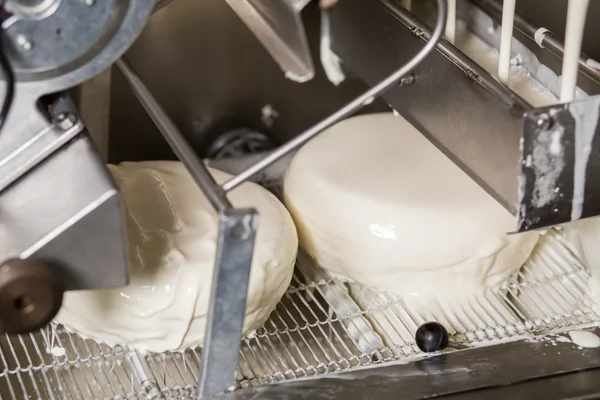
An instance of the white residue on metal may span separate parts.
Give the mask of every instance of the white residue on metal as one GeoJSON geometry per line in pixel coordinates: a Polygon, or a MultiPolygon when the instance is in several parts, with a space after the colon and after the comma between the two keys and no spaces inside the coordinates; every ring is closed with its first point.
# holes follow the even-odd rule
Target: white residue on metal
{"type": "Polygon", "coordinates": [[[590,98],[589,100],[581,102],[576,102],[569,105],[568,109],[572,116],[575,122],[575,151],[574,174],[574,181],[571,220],[579,220],[582,214],[585,191],[586,173],[589,156],[591,151],[591,147],[596,131],[600,110],[600,98],[590,98]]]}
{"type": "Polygon", "coordinates": [[[568,332],[571,339],[575,344],[585,348],[595,348],[600,347],[600,337],[591,332],[587,331],[577,330],[572,331],[568,332]]]}
{"type": "Polygon", "coordinates": [[[314,74],[308,74],[301,76],[289,71],[285,71],[285,78],[298,83],[304,83],[310,80],[314,77],[314,74]]]}
{"type": "Polygon", "coordinates": [[[393,113],[394,116],[397,117],[401,115],[394,109],[392,109],[393,113]]]}
{"type": "Polygon", "coordinates": [[[331,49],[330,22],[329,15],[329,11],[323,10],[321,13],[321,25],[320,48],[320,56],[322,65],[325,73],[330,82],[337,86],[338,85],[345,80],[345,75],[341,67],[341,60],[331,49]]]}
{"type": "MultiPolygon", "coordinates": [[[[522,65],[531,75],[531,79],[536,81],[552,93],[552,97],[558,98],[560,91],[561,79],[555,72],[540,62],[533,52],[525,45],[513,37],[511,54],[519,54],[522,60],[522,65]]],[[[473,8],[469,17],[469,29],[475,33],[484,41],[489,45],[495,48],[501,48],[501,29],[494,29],[495,22],[492,18],[480,9],[473,8]]],[[[534,36],[536,43],[541,46],[543,38],[547,31],[545,28],[540,28],[534,36]]],[[[588,97],[587,93],[576,87],[575,99],[588,97]]]]}
{"type": "Polygon", "coordinates": [[[548,31],[548,29],[541,27],[534,33],[534,39],[537,44],[542,48],[544,48],[543,44],[543,40],[545,36],[545,35],[548,31]]]}
{"type": "Polygon", "coordinates": [[[560,131],[555,131],[552,136],[551,142],[550,145],[550,152],[554,155],[560,155],[563,149],[561,142],[562,135],[560,131]]]}
{"type": "Polygon", "coordinates": [[[587,65],[592,68],[596,69],[600,69],[600,62],[597,61],[591,58],[590,58],[586,60],[586,65],[587,65]]]}
{"type": "Polygon", "coordinates": [[[66,351],[63,347],[55,346],[56,347],[48,348],[46,349],[48,353],[55,357],[62,357],[66,355],[66,351]]]}
{"type": "Polygon", "coordinates": [[[564,149],[561,142],[564,132],[564,128],[559,125],[549,131],[544,131],[539,134],[538,143],[534,148],[532,153],[535,178],[533,196],[532,200],[535,207],[540,208],[552,202],[558,195],[554,190],[557,186],[557,181],[565,165],[564,158],[564,149]]]}

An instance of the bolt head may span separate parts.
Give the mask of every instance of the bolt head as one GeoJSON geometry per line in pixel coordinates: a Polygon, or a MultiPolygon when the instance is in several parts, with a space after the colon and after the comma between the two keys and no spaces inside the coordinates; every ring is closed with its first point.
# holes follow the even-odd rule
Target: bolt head
{"type": "Polygon", "coordinates": [[[411,85],[415,82],[415,77],[412,73],[401,78],[399,83],[401,87],[402,86],[406,86],[411,85]]]}
{"type": "Polygon", "coordinates": [[[544,113],[539,115],[538,115],[536,120],[535,122],[537,127],[542,130],[546,130],[550,128],[552,123],[551,117],[548,114],[544,113]]]}
{"type": "Polygon", "coordinates": [[[241,240],[245,240],[248,236],[250,232],[249,233],[249,229],[241,222],[239,222],[233,226],[231,230],[231,234],[233,238],[241,240]]]}
{"type": "Polygon", "coordinates": [[[21,50],[24,51],[29,51],[33,48],[33,44],[31,40],[26,36],[22,34],[18,34],[16,38],[16,43],[21,50]]]}
{"type": "Polygon", "coordinates": [[[59,113],[56,117],[55,121],[57,126],[64,130],[67,130],[73,127],[77,121],[77,117],[75,114],[71,113],[59,113]]]}

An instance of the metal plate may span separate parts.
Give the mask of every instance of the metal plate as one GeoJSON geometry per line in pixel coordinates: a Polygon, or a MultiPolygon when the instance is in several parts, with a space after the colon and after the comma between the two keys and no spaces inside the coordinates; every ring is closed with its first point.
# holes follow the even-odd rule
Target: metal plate
{"type": "Polygon", "coordinates": [[[302,10],[311,0],[271,0],[267,3],[262,0],[225,0],[257,37],[284,71],[289,79],[299,82],[306,82],[314,77],[315,71],[301,15],[302,10]]]}
{"type": "Polygon", "coordinates": [[[600,110],[600,95],[568,104],[542,108],[527,113],[524,122],[523,150],[521,155],[520,190],[518,221],[518,231],[537,229],[568,222],[587,217],[596,216],[600,214],[600,142],[599,126],[600,110]]]}
{"type": "Polygon", "coordinates": [[[86,133],[81,133],[23,177],[3,191],[0,200],[0,253],[5,258],[26,258],[32,256],[51,261],[58,266],[66,290],[117,287],[128,283],[128,274],[121,204],[115,185],[86,133]]]}

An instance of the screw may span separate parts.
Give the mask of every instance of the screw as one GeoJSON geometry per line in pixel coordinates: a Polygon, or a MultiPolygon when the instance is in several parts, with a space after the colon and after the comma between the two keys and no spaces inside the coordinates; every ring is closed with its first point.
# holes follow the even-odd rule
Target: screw
{"type": "Polygon", "coordinates": [[[66,130],[67,130],[73,127],[77,121],[77,116],[73,113],[67,112],[69,113],[60,113],[56,116],[55,121],[56,125],[60,127],[61,129],[66,130]]]}
{"type": "Polygon", "coordinates": [[[240,222],[233,226],[231,230],[231,234],[233,238],[242,240],[247,238],[249,234],[249,231],[243,223],[240,222]]]}
{"type": "Polygon", "coordinates": [[[405,76],[400,79],[399,84],[401,86],[407,86],[413,84],[415,81],[415,76],[412,74],[408,74],[410,75],[405,76]]]}
{"type": "Polygon", "coordinates": [[[33,48],[33,44],[31,40],[26,36],[22,34],[18,34],[16,38],[16,42],[20,49],[24,51],[29,51],[33,48]]]}
{"type": "Polygon", "coordinates": [[[537,127],[542,130],[547,130],[551,127],[552,121],[549,115],[545,113],[538,115],[536,122],[535,122],[537,127]]]}

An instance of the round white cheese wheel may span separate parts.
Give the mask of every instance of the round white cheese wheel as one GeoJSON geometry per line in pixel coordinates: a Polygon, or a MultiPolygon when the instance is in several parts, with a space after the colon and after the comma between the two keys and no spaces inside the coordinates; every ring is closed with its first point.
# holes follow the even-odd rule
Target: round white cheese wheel
{"type": "MultiPolygon", "coordinates": [[[[67,292],[56,322],[83,335],[113,345],[119,344],[143,351],[159,352],[181,349],[203,345],[215,259],[218,230],[218,216],[181,162],[155,162],[129,162],[109,167],[122,192],[126,210],[131,282],[128,287],[109,290],[67,292]]],[[[293,221],[284,206],[268,191],[254,183],[245,183],[227,195],[232,204],[238,208],[254,207],[260,215],[252,263],[244,329],[245,333],[262,326],[288,287],[292,277],[297,249],[297,237],[293,221]]],[[[217,182],[224,182],[230,176],[217,170],[210,170],[217,182]]]]}
{"type": "Polygon", "coordinates": [[[471,290],[498,285],[523,265],[539,237],[536,232],[514,235],[507,235],[515,226],[515,218],[404,119],[387,113],[354,117],[338,123],[301,148],[292,159],[284,181],[285,202],[295,221],[301,245],[323,268],[369,286],[403,295],[444,294],[460,295],[471,290]]]}

